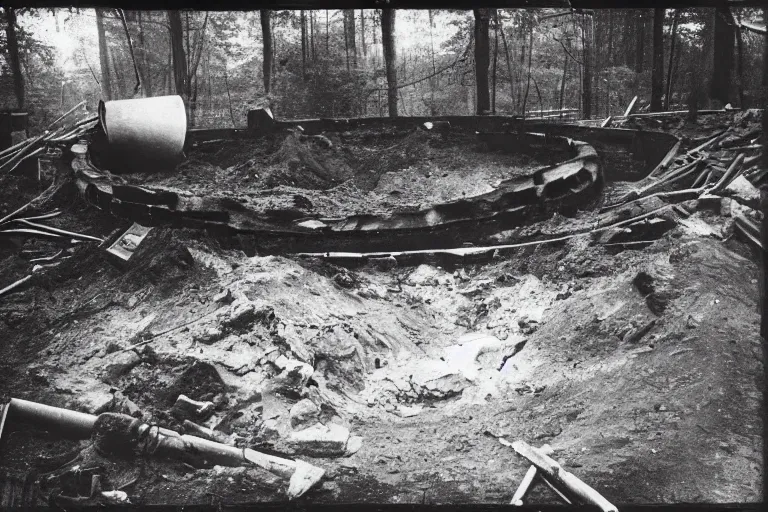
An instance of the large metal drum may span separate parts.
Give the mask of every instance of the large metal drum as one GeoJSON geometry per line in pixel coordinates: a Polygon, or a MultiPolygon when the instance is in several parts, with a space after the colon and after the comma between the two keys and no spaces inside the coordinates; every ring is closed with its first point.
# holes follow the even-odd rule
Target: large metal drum
{"type": "Polygon", "coordinates": [[[180,96],[164,96],[158,97],[99,102],[99,117],[106,136],[107,165],[109,169],[115,172],[151,172],[174,168],[184,158],[183,151],[187,128],[185,105],[180,96]]]}

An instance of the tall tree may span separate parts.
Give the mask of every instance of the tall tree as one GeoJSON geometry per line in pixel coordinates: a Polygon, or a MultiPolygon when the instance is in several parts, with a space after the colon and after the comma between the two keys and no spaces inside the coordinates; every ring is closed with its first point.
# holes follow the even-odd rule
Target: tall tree
{"type": "Polygon", "coordinates": [[[112,100],[111,75],[111,69],[107,44],[106,39],[106,34],[104,22],[104,17],[102,9],[95,9],[96,13],[96,19],[100,62],[101,74],[101,88],[102,100],[108,101],[112,100]]]}
{"type": "Polygon", "coordinates": [[[732,16],[728,6],[716,8],[714,27],[714,51],[713,72],[710,84],[710,97],[725,104],[731,102],[731,80],[734,63],[734,50],[735,36],[732,16]]]}
{"type": "Polygon", "coordinates": [[[361,42],[362,52],[364,61],[367,56],[367,52],[365,36],[365,12],[362,8],[360,11],[361,31],[361,42]]]}
{"type": "Polygon", "coordinates": [[[645,41],[645,35],[646,17],[643,10],[638,10],[635,19],[635,41],[636,45],[635,50],[635,73],[642,73],[644,69],[645,41]]]}
{"type": "Polygon", "coordinates": [[[654,9],[653,33],[653,51],[651,97],[651,111],[658,112],[662,110],[663,79],[664,67],[664,54],[663,33],[665,13],[665,9],[661,8],[654,9]]]}
{"type": "Polygon", "coordinates": [[[583,118],[590,119],[592,115],[592,65],[593,58],[592,54],[593,50],[593,14],[582,15],[582,31],[583,53],[582,97],[583,118]]]}
{"type": "Polygon", "coordinates": [[[307,60],[307,37],[306,16],[304,10],[300,10],[301,41],[302,53],[302,76],[304,80],[307,80],[306,62],[307,60]]]}
{"type": "Polygon", "coordinates": [[[396,12],[394,9],[381,9],[381,16],[382,42],[388,88],[388,96],[387,94],[389,117],[398,117],[398,95],[397,82],[396,59],[396,43],[395,34],[396,12]]]}
{"type": "Polygon", "coordinates": [[[356,69],[358,65],[357,60],[356,32],[355,17],[354,9],[344,9],[344,16],[346,33],[345,37],[348,45],[349,54],[351,58],[351,64],[353,69],[356,69]]]}
{"type": "MultiPolygon", "coordinates": [[[[141,66],[139,66],[142,76],[142,83],[146,97],[150,97],[153,96],[153,92],[151,70],[149,58],[145,40],[145,33],[142,14],[142,11],[138,11],[139,41],[141,52],[141,66]]],[[[151,23],[151,11],[148,11],[147,14],[151,23]]]]}
{"type": "Polygon", "coordinates": [[[173,74],[176,94],[182,96],[185,100],[189,100],[185,96],[186,91],[187,71],[187,60],[184,49],[184,32],[182,23],[180,10],[167,10],[169,21],[171,45],[171,49],[173,61],[173,74]]]}
{"type": "Polygon", "coordinates": [[[674,14],[673,23],[670,35],[670,53],[669,62],[666,85],[667,85],[666,90],[664,106],[665,110],[669,110],[670,106],[672,92],[673,66],[675,59],[675,49],[677,36],[677,32],[681,11],[680,9],[676,9],[674,14]]]}
{"type": "Polygon", "coordinates": [[[490,63],[489,25],[490,9],[473,9],[474,23],[476,82],[477,95],[476,112],[479,116],[486,113],[490,110],[490,102],[489,79],[488,74],[490,63]]]}
{"type": "Polygon", "coordinates": [[[271,20],[271,11],[266,9],[260,9],[260,20],[262,31],[263,53],[263,77],[265,94],[269,95],[270,91],[273,57],[273,54],[271,20]]]}
{"type": "Polygon", "coordinates": [[[25,103],[25,89],[24,78],[22,71],[19,53],[19,48],[17,34],[17,9],[10,7],[5,7],[6,17],[6,41],[10,67],[13,75],[14,91],[18,108],[23,110],[25,103]]]}

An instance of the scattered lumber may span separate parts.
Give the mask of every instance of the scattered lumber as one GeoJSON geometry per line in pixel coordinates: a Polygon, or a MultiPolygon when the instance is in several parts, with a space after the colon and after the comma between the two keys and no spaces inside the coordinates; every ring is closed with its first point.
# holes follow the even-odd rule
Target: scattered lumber
{"type": "MultiPolygon", "coordinates": [[[[518,506],[523,506],[523,498],[532,484],[537,474],[537,469],[535,465],[532,465],[528,470],[515,493],[510,503],[511,505],[518,506]]],[[[550,445],[546,444],[539,449],[547,455],[551,455],[554,451],[550,445]]]]}
{"type": "Polygon", "coordinates": [[[576,497],[584,503],[598,506],[604,512],[618,512],[618,509],[595,490],[572,474],[565,470],[554,460],[540,450],[529,445],[523,441],[512,442],[512,448],[520,455],[528,460],[557,487],[576,497]]]}

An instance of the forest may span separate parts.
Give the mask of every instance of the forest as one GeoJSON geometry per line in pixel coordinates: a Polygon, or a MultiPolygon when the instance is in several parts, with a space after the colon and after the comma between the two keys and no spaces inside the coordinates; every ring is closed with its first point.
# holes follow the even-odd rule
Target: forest
{"type": "Polygon", "coordinates": [[[566,10],[558,9],[313,10],[193,11],[135,11],[116,9],[59,9],[3,8],[0,35],[2,109],[30,112],[30,126],[39,126],[84,99],[94,109],[97,101],[178,94],[185,100],[189,127],[243,126],[247,110],[267,104],[278,118],[500,114],[545,118],[596,119],[622,114],[633,97],[638,95],[638,110],[664,111],[694,108],[751,107],[758,106],[764,26],[759,8],[726,6],[719,8],[566,10]]]}

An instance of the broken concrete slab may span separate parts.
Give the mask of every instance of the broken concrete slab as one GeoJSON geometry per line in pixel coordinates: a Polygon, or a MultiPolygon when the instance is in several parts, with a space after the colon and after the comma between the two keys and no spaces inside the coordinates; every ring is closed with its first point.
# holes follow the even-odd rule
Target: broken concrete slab
{"type": "Polygon", "coordinates": [[[350,438],[350,431],[345,427],[335,423],[331,423],[324,425],[320,423],[316,424],[304,430],[292,432],[288,439],[288,443],[296,452],[307,455],[314,456],[340,456],[346,454],[347,444],[350,438]]]}

